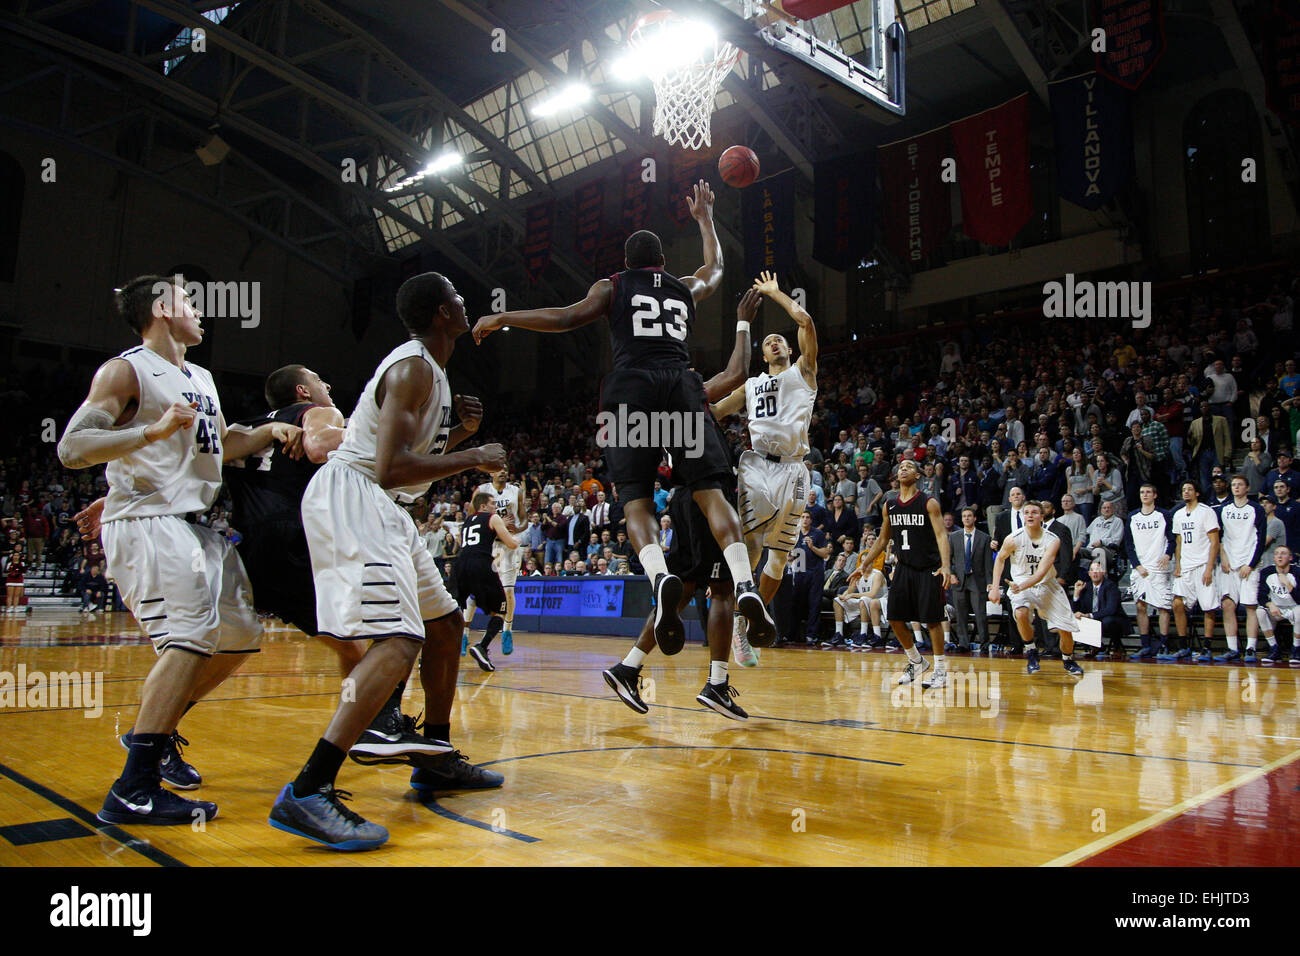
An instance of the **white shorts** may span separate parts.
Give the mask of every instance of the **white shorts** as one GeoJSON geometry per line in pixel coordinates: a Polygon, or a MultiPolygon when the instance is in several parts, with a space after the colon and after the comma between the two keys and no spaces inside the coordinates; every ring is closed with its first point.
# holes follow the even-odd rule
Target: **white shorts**
{"type": "Polygon", "coordinates": [[[857,621],[861,614],[861,608],[864,595],[859,592],[848,596],[842,595],[834,597],[834,602],[843,610],[843,619],[848,622],[857,621]]]}
{"type": "Polygon", "coordinates": [[[366,639],[406,635],[423,641],[425,621],[435,620],[459,610],[409,514],[376,483],[345,464],[331,462],[320,468],[310,481],[303,498],[302,516],[311,556],[317,603],[318,633],[341,639],[366,639]]]}
{"type": "Polygon", "coordinates": [[[1259,575],[1258,569],[1254,569],[1247,578],[1242,579],[1237,572],[1223,573],[1221,565],[1216,565],[1214,586],[1220,600],[1231,599],[1236,605],[1255,606],[1258,601],[1259,575]]]}
{"type": "Polygon", "coordinates": [[[1077,632],[1079,628],[1069,601],[1063,589],[1057,580],[1052,579],[1040,583],[1032,588],[1009,595],[1013,613],[1021,607],[1028,607],[1036,611],[1050,629],[1061,631],[1077,632]]]}
{"type": "Polygon", "coordinates": [[[523,546],[513,549],[507,549],[503,543],[499,540],[493,543],[492,552],[492,568],[497,573],[503,587],[514,587],[522,565],[526,550],[523,546]]]}
{"type": "Polygon", "coordinates": [[[785,553],[792,549],[797,538],[800,519],[805,509],[808,491],[808,469],[802,461],[772,462],[753,450],[741,454],[738,471],[739,513],[745,536],[761,534],[763,546],[785,553]]]}
{"type": "Polygon", "coordinates": [[[1172,610],[1172,593],[1171,586],[1172,576],[1170,572],[1151,571],[1145,578],[1134,570],[1131,579],[1133,598],[1159,610],[1172,610]]]}
{"type": "Polygon", "coordinates": [[[114,580],[124,601],[159,654],[169,647],[179,647],[208,657],[217,653],[250,653],[258,651],[263,629],[253,606],[251,585],[234,545],[212,529],[188,522],[179,516],[156,516],[109,521],[102,525],[102,538],[109,574],[114,580]]]}
{"type": "Polygon", "coordinates": [[[1172,579],[1172,591],[1174,596],[1182,598],[1186,609],[1191,609],[1193,605],[1198,605],[1203,612],[1217,613],[1220,608],[1219,594],[1213,581],[1209,586],[1202,583],[1205,566],[1201,565],[1194,568],[1183,568],[1181,575],[1172,579]]]}
{"type": "MultiPolygon", "coordinates": [[[[1266,606],[1259,605],[1256,612],[1261,631],[1268,633],[1274,633],[1276,623],[1269,614],[1266,606]]],[[[1280,608],[1283,620],[1291,624],[1296,633],[1300,633],[1300,607],[1293,608],[1280,608]]]]}

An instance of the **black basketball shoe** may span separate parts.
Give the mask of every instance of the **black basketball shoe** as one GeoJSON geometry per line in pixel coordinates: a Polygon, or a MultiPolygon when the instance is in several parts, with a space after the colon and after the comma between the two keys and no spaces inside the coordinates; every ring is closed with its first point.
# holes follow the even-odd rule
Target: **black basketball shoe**
{"type": "Polygon", "coordinates": [[[775,625],[754,583],[740,585],[736,587],[736,610],[748,620],[748,637],[752,647],[771,647],[777,638],[775,625]]]}
{"type": "Polygon", "coordinates": [[[170,825],[189,825],[201,820],[206,822],[215,818],[218,811],[217,804],[206,801],[191,801],[161,787],[156,779],[150,782],[128,787],[119,779],[110,790],[97,817],[101,822],[115,824],[170,825]]]}
{"type": "Polygon", "coordinates": [[[503,786],[504,778],[500,773],[470,764],[459,750],[432,757],[419,757],[415,762],[410,784],[417,791],[471,790],[496,788],[503,786]]]}
{"type": "Polygon", "coordinates": [[[665,655],[675,655],[685,646],[686,630],[679,614],[678,607],[683,591],[682,581],[674,574],[661,574],[654,582],[655,609],[654,616],[654,633],[657,645],[665,655]]]}
{"type": "MultiPolygon", "coordinates": [[[[164,747],[160,765],[161,780],[179,790],[193,790],[202,785],[202,777],[196,769],[182,759],[182,746],[189,746],[189,741],[174,731],[164,747]]],[[[130,749],[134,728],[121,735],[120,742],[124,749],[130,749]]]]}
{"type": "Polygon", "coordinates": [[[640,675],[640,668],[635,668],[620,662],[602,672],[603,679],[625,704],[639,714],[646,714],[649,708],[639,695],[640,675]]]}
{"type": "Polygon", "coordinates": [[[738,691],[730,685],[729,681],[722,684],[706,683],[705,687],[697,697],[698,702],[731,719],[741,722],[747,721],[750,717],[741,707],[734,702],[733,698],[738,696],[738,691]]]}
{"type": "Polygon", "coordinates": [[[348,755],[353,761],[363,765],[388,764],[412,764],[416,755],[440,755],[450,753],[453,749],[449,743],[424,737],[416,731],[416,719],[404,714],[396,707],[388,707],[379,714],[350,750],[348,755]]]}

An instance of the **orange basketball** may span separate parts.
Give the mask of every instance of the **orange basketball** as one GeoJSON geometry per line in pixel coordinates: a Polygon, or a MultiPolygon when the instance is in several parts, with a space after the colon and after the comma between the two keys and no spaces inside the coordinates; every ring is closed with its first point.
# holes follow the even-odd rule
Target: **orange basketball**
{"type": "Polygon", "coordinates": [[[718,166],[720,176],[727,184],[737,188],[743,188],[753,183],[758,177],[760,170],[759,160],[754,152],[746,146],[734,145],[725,150],[720,156],[718,166]]]}

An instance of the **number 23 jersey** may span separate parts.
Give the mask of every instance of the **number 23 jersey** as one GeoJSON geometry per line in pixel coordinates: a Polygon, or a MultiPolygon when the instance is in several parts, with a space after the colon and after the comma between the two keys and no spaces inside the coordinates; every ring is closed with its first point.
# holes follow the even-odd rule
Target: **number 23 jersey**
{"type": "Polygon", "coordinates": [[[119,357],[130,363],[138,380],[139,404],[130,428],[156,423],[174,402],[197,405],[197,416],[193,427],[177,429],[172,435],[108,463],[106,473],[109,489],[102,521],[206,511],[213,503],[221,486],[223,450],[220,439],[220,404],[210,372],[190,362],[178,367],[143,345],[124,351],[119,357]]]}
{"type": "Polygon", "coordinates": [[[613,289],[608,318],[610,329],[614,369],[688,368],[690,363],[688,340],[696,316],[693,295],[682,281],[658,268],[628,269],[611,277],[613,289]]]}

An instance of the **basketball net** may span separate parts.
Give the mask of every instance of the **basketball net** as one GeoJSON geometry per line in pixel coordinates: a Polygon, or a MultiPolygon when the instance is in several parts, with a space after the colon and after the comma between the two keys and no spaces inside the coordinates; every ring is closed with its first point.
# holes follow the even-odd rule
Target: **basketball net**
{"type": "MultiPolygon", "coordinates": [[[[727,41],[716,41],[710,58],[707,49],[688,65],[676,68],[656,69],[652,57],[647,57],[646,71],[652,81],[655,91],[655,107],[653,121],[653,134],[664,138],[671,145],[676,144],[688,149],[697,150],[711,145],[710,121],[717,91],[739,57],[739,51],[727,41]]],[[[629,44],[639,52],[644,52],[642,38],[633,36],[629,44]]]]}

